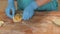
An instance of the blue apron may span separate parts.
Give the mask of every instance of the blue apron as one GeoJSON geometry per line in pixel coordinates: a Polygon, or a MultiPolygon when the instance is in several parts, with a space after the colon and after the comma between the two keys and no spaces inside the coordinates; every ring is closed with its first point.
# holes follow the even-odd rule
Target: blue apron
{"type": "MultiPolygon", "coordinates": [[[[36,10],[57,10],[58,8],[58,0],[52,0],[52,1],[44,5],[37,8],[36,10]]],[[[31,2],[36,1],[34,0],[17,0],[18,10],[23,9],[28,6],[31,2]]]]}

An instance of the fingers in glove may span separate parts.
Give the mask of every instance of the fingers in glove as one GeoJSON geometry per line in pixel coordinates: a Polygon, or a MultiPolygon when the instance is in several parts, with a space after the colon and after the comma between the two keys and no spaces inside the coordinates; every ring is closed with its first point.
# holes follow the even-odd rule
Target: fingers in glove
{"type": "Polygon", "coordinates": [[[10,13],[10,8],[7,8],[5,12],[6,12],[6,15],[10,18],[12,18],[12,15],[10,13]]]}

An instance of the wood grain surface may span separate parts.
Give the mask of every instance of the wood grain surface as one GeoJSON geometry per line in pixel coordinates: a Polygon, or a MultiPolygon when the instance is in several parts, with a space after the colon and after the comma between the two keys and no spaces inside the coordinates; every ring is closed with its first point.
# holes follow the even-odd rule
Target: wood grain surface
{"type": "Polygon", "coordinates": [[[5,13],[5,9],[7,5],[7,1],[0,1],[0,20],[5,22],[3,26],[1,27],[0,28],[0,34],[60,34],[60,26],[58,26],[54,24],[52,23],[54,22],[48,21],[51,19],[55,18],[52,16],[60,17],[60,11],[56,11],[46,12],[36,12],[32,19],[25,21],[24,21],[17,23],[13,23],[12,19],[8,18],[5,13]],[[49,19],[49,20],[45,20],[47,19],[45,18],[49,19]]]}

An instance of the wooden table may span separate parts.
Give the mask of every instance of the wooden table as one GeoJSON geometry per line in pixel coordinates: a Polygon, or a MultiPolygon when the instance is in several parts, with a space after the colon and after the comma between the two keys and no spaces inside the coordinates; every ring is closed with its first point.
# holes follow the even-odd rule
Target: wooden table
{"type": "Polygon", "coordinates": [[[4,11],[6,7],[7,3],[6,1],[1,2],[0,0],[0,5],[1,3],[0,8],[1,8],[0,11],[0,20],[4,21],[6,23],[1,27],[0,28],[0,34],[60,34],[60,26],[58,26],[49,21],[47,22],[43,21],[43,19],[47,17],[51,18],[53,17],[49,17],[52,15],[55,16],[60,17],[60,12],[55,11],[51,12],[36,12],[32,19],[28,20],[29,21],[25,21],[18,23],[11,24],[13,23],[12,19],[11,19],[6,16],[4,11]],[[41,19],[42,21],[44,23],[41,23],[41,19]],[[4,3],[5,3],[5,4],[4,5],[4,3]]]}
{"type": "Polygon", "coordinates": [[[50,17],[51,15],[60,17],[59,13],[60,15],[60,12],[36,12],[32,19],[28,20],[29,21],[25,21],[18,23],[11,24],[13,23],[12,20],[13,19],[8,18],[5,14],[5,12],[1,11],[0,12],[0,20],[2,20],[6,23],[0,28],[0,32],[1,34],[5,33],[12,34],[10,33],[14,34],[18,34],[16,33],[21,34],[19,33],[26,34],[60,34],[60,27],[56,25],[51,22],[45,22],[41,23],[41,19],[42,20],[47,17],[51,18],[53,17],[50,17]],[[27,24],[26,25],[26,23],[27,23],[27,24]],[[11,31],[12,31],[12,32],[11,33],[11,31]]]}

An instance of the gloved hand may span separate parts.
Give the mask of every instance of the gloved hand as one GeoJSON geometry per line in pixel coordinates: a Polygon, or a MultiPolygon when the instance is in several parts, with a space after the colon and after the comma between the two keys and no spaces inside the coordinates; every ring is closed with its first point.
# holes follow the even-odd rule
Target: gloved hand
{"type": "Polygon", "coordinates": [[[34,14],[34,10],[38,8],[38,6],[36,2],[35,1],[33,2],[28,6],[24,9],[22,19],[24,20],[28,20],[30,17],[31,19],[34,14]]]}
{"type": "Polygon", "coordinates": [[[8,5],[5,11],[7,16],[10,18],[14,18],[13,17],[15,13],[15,9],[16,11],[14,4],[14,0],[8,0],[8,5]],[[11,11],[9,10],[12,10],[12,16],[10,13],[11,11]]]}

